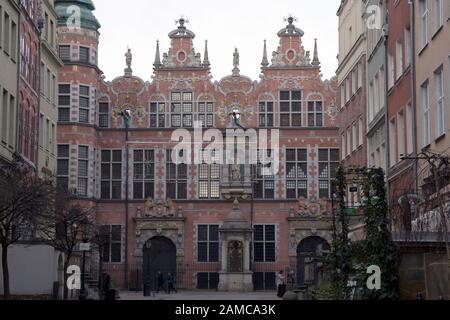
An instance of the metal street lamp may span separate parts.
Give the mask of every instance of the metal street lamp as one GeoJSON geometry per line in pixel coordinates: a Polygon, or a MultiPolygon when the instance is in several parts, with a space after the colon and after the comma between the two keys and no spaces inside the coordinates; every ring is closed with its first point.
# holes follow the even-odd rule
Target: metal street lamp
{"type": "Polygon", "coordinates": [[[86,252],[91,250],[90,249],[90,244],[89,242],[91,230],[91,225],[90,221],[88,217],[87,217],[81,222],[82,238],[82,243],[80,243],[80,249],[82,252],[82,263],[81,284],[81,288],[80,293],[79,300],[84,300],[86,299],[85,276],[86,252]]]}
{"type": "Polygon", "coordinates": [[[129,289],[128,288],[128,227],[129,205],[129,174],[128,176],[129,168],[129,148],[128,144],[129,138],[129,129],[131,126],[132,114],[131,109],[127,108],[123,110],[122,115],[124,119],[125,129],[125,140],[126,162],[126,176],[125,199],[125,251],[126,251],[125,255],[124,280],[125,288],[129,289]]]}

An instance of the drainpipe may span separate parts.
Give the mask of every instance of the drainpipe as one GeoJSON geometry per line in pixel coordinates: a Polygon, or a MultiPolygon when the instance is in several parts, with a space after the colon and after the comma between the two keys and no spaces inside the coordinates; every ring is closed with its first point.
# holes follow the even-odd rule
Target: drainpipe
{"type": "MultiPolygon", "coordinates": [[[[388,8],[387,7],[388,3],[386,0],[385,4],[384,9],[385,22],[383,30],[384,36],[384,50],[385,58],[384,56],[385,74],[385,97],[384,95],[385,103],[385,133],[386,155],[386,187],[387,199],[391,198],[390,197],[390,186],[389,182],[390,172],[390,144],[389,115],[388,101],[389,81],[389,77],[388,54],[389,26],[388,8]]],[[[388,202],[388,210],[390,210],[390,206],[388,202]]],[[[389,211],[388,214],[389,217],[389,211]]]]}
{"type": "MultiPolygon", "coordinates": [[[[410,31],[411,37],[410,41],[411,45],[410,56],[410,92],[412,97],[411,101],[411,105],[413,121],[412,133],[413,151],[413,157],[417,157],[418,152],[417,141],[417,127],[416,96],[416,92],[415,85],[416,81],[415,66],[415,31],[414,14],[415,8],[414,1],[410,0],[408,2],[410,9],[410,31]]],[[[413,184],[414,194],[418,195],[418,165],[416,160],[414,160],[413,165],[413,184]]]]}

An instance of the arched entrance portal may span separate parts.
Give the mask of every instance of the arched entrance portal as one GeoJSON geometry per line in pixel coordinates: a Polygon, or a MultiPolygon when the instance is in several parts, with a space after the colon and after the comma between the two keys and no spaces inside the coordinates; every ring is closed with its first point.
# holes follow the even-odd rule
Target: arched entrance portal
{"type": "Polygon", "coordinates": [[[163,237],[155,237],[147,241],[144,247],[143,258],[143,279],[144,295],[149,295],[151,291],[157,290],[157,281],[156,281],[158,272],[162,272],[165,282],[167,279],[168,272],[176,276],[176,247],[170,239],[163,237]]]}
{"type": "Polygon", "coordinates": [[[304,285],[305,284],[312,284],[317,285],[322,279],[323,275],[318,265],[318,257],[321,256],[322,252],[330,250],[330,246],[327,241],[322,238],[318,237],[308,237],[301,242],[298,246],[297,251],[297,278],[298,284],[304,285]]]}

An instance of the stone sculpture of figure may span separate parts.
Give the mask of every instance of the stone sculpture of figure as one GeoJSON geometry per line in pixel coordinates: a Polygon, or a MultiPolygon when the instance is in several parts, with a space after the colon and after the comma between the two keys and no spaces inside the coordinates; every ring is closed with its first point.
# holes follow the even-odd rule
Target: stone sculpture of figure
{"type": "Polygon", "coordinates": [[[132,60],[132,56],[131,49],[127,49],[129,50],[125,53],[126,60],[126,64],[128,69],[131,69],[132,60]]]}
{"type": "Polygon", "coordinates": [[[239,66],[239,62],[240,58],[239,53],[237,48],[235,48],[235,51],[233,55],[233,64],[234,68],[238,68],[239,66]]]}
{"type": "Polygon", "coordinates": [[[231,166],[232,180],[234,182],[240,182],[241,180],[241,176],[240,169],[239,165],[235,164],[231,166]]]}

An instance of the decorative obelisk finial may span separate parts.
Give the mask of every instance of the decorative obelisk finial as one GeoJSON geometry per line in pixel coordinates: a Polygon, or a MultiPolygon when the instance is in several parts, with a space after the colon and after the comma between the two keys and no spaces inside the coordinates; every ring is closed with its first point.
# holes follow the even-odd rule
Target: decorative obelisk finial
{"type": "Polygon", "coordinates": [[[156,50],[154,66],[156,68],[158,68],[162,66],[160,57],[159,40],[157,40],[156,50]]]}
{"type": "Polygon", "coordinates": [[[236,47],[233,56],[233,66],[232,75],[236,76],[240,75],[239,62],[240,58],[239,53],[237,48],[236,47]]]}
{"type": "Polygon", "coordinates": [[[207,68],[210,67],[209,55],[208,50],[208,40],[205,40],[205,44],[204,57],[203,64],[202,62],[203,67],[207,68]]]}
{"type": "Polygon", "coordinates": [[[266,40],[264,40],[263,58],[262,61],[261,66],[264,67],[264,68],[269,66],[268,58],[267,53],[267,49],[266,40]]]}
{"type": "Polygon", "coordinates": [[[320,66],[320,64],[321,64],[318,56],[317,39],[315,39],[314,52],[313,56],[313,60],[311,64],[314,66],[320,66]]]}

